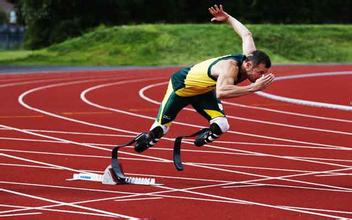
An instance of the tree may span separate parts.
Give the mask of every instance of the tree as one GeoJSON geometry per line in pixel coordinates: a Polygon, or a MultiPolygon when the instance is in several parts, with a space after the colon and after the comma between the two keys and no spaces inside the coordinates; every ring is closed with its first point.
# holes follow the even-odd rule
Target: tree
{"type": "Polygon", "coordinates": [[[3,11],[0,7],[0,24],[7,23],[8,21],[8,17],[5,11],[3,11]]]}
{"type": "Polygon", "coordinates": [[[116,0],[92,0],[88,1],[80,0],[38,0],[34,1],[30,0],[17,0],[15,2],[22,18],[23,23],[27,26],[27,32],[25,38],[25,47],[36,49],[48,46],[54,43],[60,42],[68,38],[80,35],[89,28],[102,24],[110,25],[116,22],[118,13],[116,0]]]}
{"type": "Polygon", "coordinates": [[[225,8],[238,19],[246,23],[281,23],[285,24],[294,23],[352,23],[352,13],[350,13],[352,5],[352,1],[338,0],[297,0],[293,1],[281,0],[213,0],[209,1],[189,0],[165,0],[161,1],[151,0],[44,0],[8,0],[16,5],[19,22],[27,26],[27,32],[25,38],[25,46],[34,49],[45,47],[54,43],[60,42],[68,38],[80,35],[91,28],[101,24],[108,25],[113,25],[147,23],[161,23],[208,22],[210,18],[207,8],[215,4],[224,4],[225,8]]]}

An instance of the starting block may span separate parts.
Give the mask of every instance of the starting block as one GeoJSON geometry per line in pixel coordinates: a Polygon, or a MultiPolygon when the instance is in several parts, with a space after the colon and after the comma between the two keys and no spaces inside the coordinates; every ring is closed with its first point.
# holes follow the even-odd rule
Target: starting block
{"type": "Polygon", "coordinates": [[[69,180],[80,180],[87,181],[100,182],[103,184],[111,185],[124,184],[148,185],[157,185],[155,179],[156,178],[151,178],[131,177],[125,177],[124,181],[123,182],[116,178],[115,177],[111,165],[109,165],[105,170],[103,175],[98,174],[94,173],[90,173],[86,172],[82,173],[77,173],[73,174],[73,178],[69,180]]]}
{"type": "Polygon", "coordinates": [[[77,173],[74,174],[72,179],[67,180],[76,180],[91,181],[100,182],[104,184],[112,185],[123,184],[149,185],[161,185],[157,184],[154,178],[129,177],[125,176],[123,172],[122,167],[118,159],[118,151],[121,147],[125,147],[135,143],[137,138],[141,135],[137,135],[137,137],[133,139],[129,142],[122,145],[118,145],[113,148],[111,156],[111,164],[105,170],[103,175],[92,173],[87,172],[77,173]]]}

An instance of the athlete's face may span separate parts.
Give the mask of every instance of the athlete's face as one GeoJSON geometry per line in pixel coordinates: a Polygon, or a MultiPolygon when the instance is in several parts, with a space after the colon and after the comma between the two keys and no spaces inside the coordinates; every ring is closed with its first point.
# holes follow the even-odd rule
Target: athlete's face
{"type": "Polygon", "coordinates": [[[244,67],[246,71],[248,78],[251,82],[254,82],[263,75],[267,74],[269,70],[269,68],[267,68],[266,69],[265,64],[260,63],[260,64],[256,66],[255,67],[251,61],[245,63],[244,67]]]}

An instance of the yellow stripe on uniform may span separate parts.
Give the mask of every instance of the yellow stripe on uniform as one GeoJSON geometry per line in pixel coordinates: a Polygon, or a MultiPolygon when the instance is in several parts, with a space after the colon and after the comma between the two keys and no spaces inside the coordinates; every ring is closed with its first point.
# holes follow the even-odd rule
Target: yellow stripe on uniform
{"type": "Polygon", "coordinates": [[[162,101],[159,114],[157,120],[157,122],[161,124],[162,117],[164,109],[165,106],[169,98],[173,91],[173,88],[171,80],[170,80],[168,84],[168,87],[165,95],[162,101]]]}
{"type": "Polygon", "coordinates": [[[224,114],[218,111],[214,110],[204,109],[204,110],[211,118],[212,119],[218,117],[224,117],[224,114]]]}

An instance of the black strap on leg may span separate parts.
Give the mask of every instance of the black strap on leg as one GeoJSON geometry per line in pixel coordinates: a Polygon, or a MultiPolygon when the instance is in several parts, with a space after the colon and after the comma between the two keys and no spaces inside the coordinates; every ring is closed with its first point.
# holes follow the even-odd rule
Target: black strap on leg
{"type": "Polygon", "coordinates": [[[176,137],[174,144],[173,157],[173,159],[175,167],[178,171],[182,171],[184,168],[182,163],[181,154],[181,147],[182,139],[185,138],[194,137],[200,134],[209,129],[210,128],[204,128],[190,135],[176,137]]]}
{"type": "Polygon", "coordinates": [[[126,183],[126,177],[123,172],[120,164],[118,158],[118,150],[123,147],[129,146],[135,143],[136,141],[143,133],[141,133],[129,142],[125,144],[121,145],[117,145],[117,146],[113,148],[112,153],[112,159],[111,164],[112,170],[114,175],[113,176],[114,180],[120,183],[126,183]]]}

